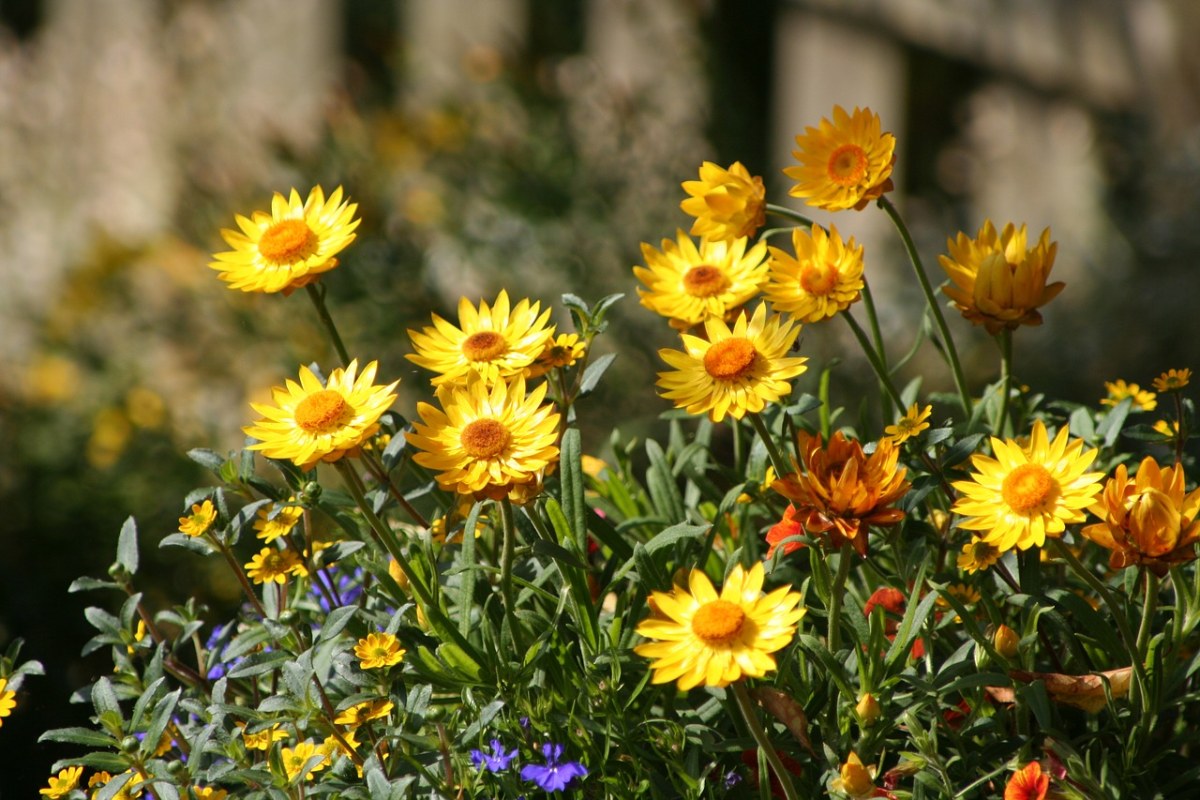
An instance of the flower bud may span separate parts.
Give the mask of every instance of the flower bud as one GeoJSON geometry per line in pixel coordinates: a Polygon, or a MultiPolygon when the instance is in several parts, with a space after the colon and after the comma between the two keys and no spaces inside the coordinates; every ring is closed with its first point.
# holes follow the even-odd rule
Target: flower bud
{"type": "Polygon", "coordinates": [[[877,721],[882,712],[881,706],[872,693],[864,693],[856,705],[855,711],[859,718],[863,727],[870,727],[877,721]]]}
{"type": "Polygon", "coordinates": [[[1019,650],[1019,645],[1020,637],[1011,627],[1001,624],[995,631],[993,635],[993,645],[996,651],[1003,657],[1007,659],[1011,659],[1015,658],[1019,650]]]}

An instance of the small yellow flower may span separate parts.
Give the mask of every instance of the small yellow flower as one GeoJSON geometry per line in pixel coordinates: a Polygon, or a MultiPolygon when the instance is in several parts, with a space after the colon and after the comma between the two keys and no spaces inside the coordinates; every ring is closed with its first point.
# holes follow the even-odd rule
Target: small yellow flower
{"type": "MultiPolygon", "coordinates": [[[[268,544],[289,533],[303,517],[304,510],[301,506],[282,504],[269,504],[259,510],[254,525],[257,538],[268,544]]],[[[295,497],[289,498],[289,502],[295,502],[295,497]]]]}
{"type": "Polygon", "coordinates": [[[0,678],[0,726],[3,726],[3,719],[10,716],[16,705],[15,692],[8,688],[8,682],[7,678],[0,678]]]}
{"type": "Polygon", "coordinates": [[[226,800],[228,793],[226,790],[214,787],[193,786],[192,790],[195,795],[196,800],[226,800]]]}
{"type": "Polygon", "coordinates": [[[860,697],[858,702],[855,707],[855,711],[861,723],[865,727],[870,727],[878,720],[882,713],[881,707],[878,701],[872,693],[865,693],[860,697]]]}
{"type": "Polygon", "coordinates": [[[1163,393],[1181,390],[1189,385],[1191,374],[1191,369],[1170,369],[1160,375],[1153,381],[1153,385],[1156,391],[1163,393]]]}
{"type": "Polygon", "coordinates": [[[766,193],[763,179],[750,173],[740,162],[735,162],[727,169],[706,160],[699,169],[699,180],[682,182],[682,187],[689,197],[680,203],[682,211],[696,218],[690,232],[694,236],[703,236],[713,241],[726,241],[754,235],[765,223],[766,193]]]}
{"type": "Polygon", "coordinates": [[[289,574],[299,577],[307,575],[307,569],[296,553],[289,549],[280,549],[268,546],[263,548],[252,560],[245,565],[246,574],[256,583],[265,583],[274,582],[282,585],[286,583],[289,574]]]}
{"type": "Polygon", "coordinates": [[[135,646],[143,641],[147,633],[147,627],[145,621],[139,618],[133,636],[133,642],[127,646],[127,654],[133,654],[135,650],[135,646]]]}
{"type": "Polygon", "coordinates": [[[1181,428],[1178,420],[1170,420],[1160,419],[1155,422],[1152,427],[1154,431],[1160,434],[1168,441],[1174,441],[1180,434],[1181,428]]]}
{"type": "Polygon", "coordinates": [[[1000,549],[986,540],[978,538],[974,538],[964,546],[957,560],[958,567],[970,574],[987,569],[998,561],[1002,553],[1000,549]]]}
{"type": "Polygon", "coordinates": [[[584,454],[581,458],[583,472],[590,477],[598,479],[604,472],[609,470],[609,465],[603,459],[590,455],[584,454]]]}
{"type": "Polygon", "coordinates": [[[1105,406],[1114,407],[1127,398],[1132,398],[1131,410],[1140,411],[1150,411],[1155,409],[1157,405],[1156,393],[1143,390],[1137,383],[1126,383],[1123,379],[1112,382],[1105,382],[1105,387],[1108,393],[1107,397],[1101,399],[1100,403],[1105,406]]]}
{"type": "Polygon", "coordinates": [[[841,792],[855,799],[871,797],[875,791],[874,779],[875,767],[867,768],[853,750],[841,767],[839,777],[832,780],[831,787],[836,791],[841,792]]]}
{"type": "Polygon", "coordinates": [[[790,314],[800,321],[812,323],[833,317],[859,299],[863,288],[863,248],[857,245],[853,237],[844,242],[835,226],[830,225],[828,233],[822,227],[814,225],[810,233],[801,228],[792,229],[793,256],[779,248],[770,247],[769,279],[764,289],[765,296],[776,312],[790,314]]]}
{"type": "Polygon", "coordinates": [[[360,666],[363,670],[394,666],[400,662],[406,653],[405,649],[400,647],[397,638],[389,633],[371,633],[366,637],[358,640],[354,653],[360,660],[360,666]]]}
{"type": "Polygon", "coordinates": [[[882,132],[880,117],[868,108],[856,108],[849,114],[840,105],[833,108],[833,120],[822,119],[818,128],[806,127],[804,135],[795,137],[798,150],[792,152],[800,165],[783,169],[784,174],[798,182],[788,191],[791,196],[805,199],[809,205],[830,211],[865,208],[868,202],[879,197],[893,188],[891,176],[895,159],[895,136],[882,132]]]}
{"type": "Polygon", "coordinates": [[[246,724],[239,722],[238,726],[242,731],[242,738],[244,746],[248,749],[265,751],[276,741],[289,739],[289,733],[281,728],[277,724],[254,733],[246,732],[246,724]]]}
{"type": "Polygon", "coordinates": [[[189,515],[179,518],[179,531],[188,536],[195,537],[203,535],[212,527],[217,517],[217,512],[211,500],[206,499],[200,503],[193,504],[189,515]]]}
{"type": "MultiPolygon", "coordinates": [[[[976,589],[965,584],[959,583],[946,587],[944,595],[940,593],[935,602],[938,607],[947,611],[952,607],[945,594],[958,600],[963,606],[968,608],[981,600],[981,593],[976,589]]],[[[962,621],[960,616],[956,614],[954,622],[958,623],[962,621]]]]}
{"type": "Polygon", "coordinates": [[[55,776],[51,776],[48,781],[48,786],[39,790],[40,793],[50,800],[56,800],[65,796],[77,787],[83,770],[82,766],[71,766],[62,770],[55,776]]]}
{"type": "Polygon", "coordinates": [[[899,419],[895,424],[885,427],[884,433],[894,444],[899,445],[911,438],[915,437],[931,426],[927,421],[932,411],[932,405],[926,405],[923,409],[917,404],[913,404],[907,410],[904,416],[899,419]]]}
{"type": "Polygon", "coordinates": [[[281,760],[289,782],[298,779],[304,781],[309,779],[312,773],[323,769],[328,765],[330,760],[328,754],[321,752],[310,739],[300,743],[294,748],[283,747],[281,751],[281,760]],[[310,759],[319,759],[310,763],[310,759]]]}
{"type": "Polygon", "coordinates": [[[554,369],[560,369],[572,366],[586,354],[587,344],[575,333],[560,334],[554,339],[548,341],[533,363],[526,370],[524,375],[528,378],[539,378],[554,369]]]}
{"type": "Polygon", "coordinates": [[[334,720],[335,724],[357,727],[368,722],[385,717],[390,714],[394,707],[392,700],[382,699],[370,700],[361,702],[342,710],[334,720]]]}

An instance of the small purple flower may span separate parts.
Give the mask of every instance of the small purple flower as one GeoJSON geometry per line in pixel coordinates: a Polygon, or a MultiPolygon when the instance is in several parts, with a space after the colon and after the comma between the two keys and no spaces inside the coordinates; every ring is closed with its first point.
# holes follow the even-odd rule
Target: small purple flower
{"type": "Polygon", "coordinates": [[[742,780],[742,776],[738,773],[734,771],[728,771],[724,778],[724,785],[727,790],[732,788],[739,784],[742,780]]]}
{"type": "Polygon", "coordinates": [[[522,779],[534,783],[547,792],[563,790],[574,778],[587,776],[587,769],[578,762],[559,763],[563,750],[563,745],[547,743],[541,748],[546,761],[545,765],[530,764],[523,767],[520,774],[522,779]]]}
{"type": "Polygon", "coordinates": [[[517,756],[518,752],[516,748],[506,753],[504,747],[498,739],[491,739],[490,744],[493,755],[487,754],[477,749],[469,751],[473,766],[492,772],[500,772],[508,768],[511,761],[517,756]]]}

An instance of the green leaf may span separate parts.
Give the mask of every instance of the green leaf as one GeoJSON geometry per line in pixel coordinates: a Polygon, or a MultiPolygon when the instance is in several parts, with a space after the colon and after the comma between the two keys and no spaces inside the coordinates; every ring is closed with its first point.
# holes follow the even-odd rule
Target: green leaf
{"type": "Polygon", "coordinates": [[[228,459],[211,449],[197,448],[187,451],[187,456],[193,461],[220,476],[222,467],[228,459]]]}
{"type": "Polygon", "coordinates": [[[1126,397],[1104,416],[1096,431],[1097,436],[1102,437],[1104,447],[1109,448],[1113,446],[1120,434],[1123,426],[1132,408],[1133,402],[1133,397],[1126,397]]]}
{"type": "Polygon", "coordinates": [[[143,758],[148,758],[155,750],[164,733],[179,700],[182,690],[177,689],[161,699],[155,706],[150,723],[147,728],[139,750],[143,758]]]}
{"type": "Polygon", "coordinates": [[[652,554],[666,547],[686,539],[695,539],[701,537],[711,528],[711,524],[699,524],[679,523],[663,530],[644,545],[646,552],[652,554]]]}
{"type": "Polygon", "coordinates": [[[136,574],[138,567],[138,552],[136,523],[133,517],[128,517],[123,525],[119,535],[117,551],[117,562],[130,574],[136,574]]]}
{"type": "Polygon", "coordinates": [[[114,582],[102,580],[84,576],[79,578],[72,582],[68,588],[68,592],[72,593],[82,591],[86,591],[98,589],[114,589],[121,590],[121,586],[114,582]]]}
{"type": "Polygon", "coordinates": [[[39,736],[37,742],[51,741],[75,744],[92,747],[117,749],[118,740],[107,734],[87,728],[79,727],[69,727],[47,731],[39,736]]]}
{"type": "Polygon", "coordinates": [[[344,628],[348,625],[358,610],[358,606],[343,606],[333,610],[329,614],[317,637],[315,644],[331,640],[340,634],[344,628]]]}
{"type": "Polygon", "coordinates": [[[980,443],[984,438],[984,434],[977,433],[963,437],[948,450],[942,458],[942,464],[944,468],[952,467],[960,463],[976,452],[980,443]]]}
{"type": "Polygon", "coordinates": [[[593,390],[616,357],[616,353],[610,353],[599,357],[590,363],[585,370],[580,382],[578,396],[585,396],[593,390]]]}
{"type": "Polygon", "coordinates": [[[584,494],[584,475],[582,469],[582,448],[580,431],[573,427],[567,429],[564,433],[560,447],[560,474],[562,510],[568,523],[574,545],[582,551],[586,553],[587,507],[584,494]]]}
{"type": "Polygon", "coordinates": [[[264,674],[272,671],[291,658],[288,653],[280,651],[270,651],[251,654],[242,662],[227,672],[229,678],[236,678],[251,677],[264,674]]]}
{"type": "Polygon", "coordinates": [[[122,726],[124,721],[117,695],[111,683],[107,677],[100,677],[92,687],[91,696],[94,709],[97,715],[102,717],[107,713],[114,716],[122,726]]]}
{"type": "Polygon", "coordinates": [[[681,494],[661,446],[652,439],[646,442],[645,449],[651,463],[646,474],[647,487],[656,512],[668,520],[677,523],[686,520],[686,512],[681,494]]]}

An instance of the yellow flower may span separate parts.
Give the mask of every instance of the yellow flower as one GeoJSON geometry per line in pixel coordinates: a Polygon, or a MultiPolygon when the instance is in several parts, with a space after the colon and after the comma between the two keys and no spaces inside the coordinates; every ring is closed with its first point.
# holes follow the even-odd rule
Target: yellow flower
{"type": "Polygon", "coordinates": [[[358,727],[368,722],[385,717],[393,711],[394,705],[391,700],[383,699],[375,699],[361,702],[347,708],[340,712],[333,722],[337,724],[358,727]]]}
{"type": "Polygon", "coordinates": [[[852,237],[844,243],[835,226],[831,225],[828,233],[819,226],[813,226],[811,233],[799,228],[793,229],[792,239],[795,258],[777,247],[770,247],[769,280],[763,293],[776,312],[789,313],[799,320],[810,323],[833,317],[859,299],[863,285],[863,250],[852,237]]]}
{"type": "Polygon", "coordinates": [[[345,369],[334,369],[324,385],[308,367],[300,367],[299,384],[289,379],[284,387],[272,388],[273,405],[251,403],[252,408],[264,417],[243,430],[247,435],[259,440],[248,448],[260,451],[269,458],[290,460],[303,470],[312,469],[320,461],[333,462],[354,451],[380,428],[378,420],[394,401],[398,380],[386,386],[372,385],[379,364],[373,360],[358,375],[356,359],[345,369]]]}
{"type": "Polygon", "coordinates": [[[1028,445],[1024,446],[1015,441],[990,438],[994,457],[977,454],[971,457],[975,471],[970,480],[956,481],[953,485],[960,495],[951,510],[965,518],[960,524],[963,529],[981,532],[980,537],[1003,552],[1016,548],[1042,547],[1046,537],[1060,538],[1067,524],[1084,521],[1086,510],[1099,492],[1102,473],[1085,472],[1098,455],[1095,449],[1083,451],[1083,440],[1068,441],[1068,428],[1062,428],[1051,443],[1043,423],[1039,420],[1034,423],[1028,445]]]}
{"type": "Polygon", "coordinates": [[[904,518],[904,512],[892,506],[910,489],[905,468],[898,466],[899,450],[889,439],[882,439],[868,457],[860,444],[837,430],[825,446],[821,436],[800,432],[796,438],[800,461],[793,460],[796,471],[772,483],[772,489],[789,499],[797,510],[793,516],[810,535],[827,534],[834,549],[848,542],[861,556],[867,553],[867,525],[885,526],[896,524],[904,518]]]}
{"type": "Polygon", "coordinates": [[[3,726],[3,719],[10,716],[16,705],[16,696],[14,691],[8,688],[8,682],[7,678],[0,678],[0,726],[3,726]]]}
{"type": "Polygon", "coordinates": [[[342,199],[342,188],[338,187],[326,200],[321,186],[311,190],[304,202],[293,187],[289,199],[278,193],[273,196],[271,214],[255,211],[250,219],[238,214],[235,218],[240,230],[223,229],[220,233],[232,250],[215,254],[209,266],[220,271],[218,278],[245,292],[286,293],[319,279],[320,274],[336,267],[338,262],[335,256],[355,239],[354,231],[361,221],[353,218],[358,206],[342,199]]]}
{"type": "Polygon", "coordinates": [[[242,731],[243,744],[249,750],[267,750],[273,742],[289,739],[288,732],[280,728],[277,724],[253,733],[247,732],[245,723],[238,722],[238,726],[242,731]]]}
{"type": "Polygon", "coordinates": [[[783,172],[798,183],[789,190],[791,196],[805,199],[809,205],[830,211],[864,208],[869,201],[877,198],[893,188],[891,176],[894,163],[895,137],[889,133],[882,133],[880,117],[868,108],[857,108],[849,115],[840,105],[833,108],[833,121],[822,119],[818,128],[806,127],[805,135],[795,137],[798,148],[793,154],[800,166],[785,168],[783,172]]]}
{"type": "Polygon", "coordinates": [[[1155,422],[1152,427],[1154,431],[1160,434],[1168,441],[1174,441],[1180,434],[1180,424],[1178,420],[1170,420],[1160,419],[1155,422]]]}
{"type": "Polygon", "coordinates": [[[882,709],[878,701],[872,693],[865,693],[859,699],[855,707],[855,711],[861,723],[865,727],[870,727],[878,720],[882,713],[882,709]]]}
{"type": "Polygon", "coordinates": [[[587,344],[575,333],[559,334],[555,339],[549,339],[535,360],[525,371],[525,378],[539,378],[554,369],[560,369],[573,365],[586,354],[587,344]]]}
{"type": "MultiPolygon", "coordinates": [[[[272,503],[263,508],[259,509],[254,525],[257,538],[268,544],[289,533],[303,517],[304,509],[296,505],[276,504],[272,503]]],[[[294,496],[288,501],[295,501],[294,496]]]]}
{"type": "Polygon", "coordinates": [[[1172,563],[1196,559],[1195,543],[1200,540],[1200,522],[1196,519],[1200,508],[1200,488],[1185,492],[1186,477],[1181,466],[1160,467],[1152,457],[1146,457],[1139,466],[1135,477],[1131,481],[1125,464],[1119,464],[1090,511],[1102,521],[1085,527],[1082,531],[1083,536],[1110,550],[1110,565],[1114,570],[1144,563],[1161,576],[1172,563]]]}
{"type": "Polygon", "coordinates": [[[925,430],[929,428],[928,420],[933,408],[927,404],[922,410],[917,404],[913,404],[907,410],[904,416],[893,425],[887,426],[884,431],[885,437],[891,440],[894,444],[899,445],[911,438],[915,437],[925,430]]]}
{"type": "Polygon", "coordinates": [[[647,308],[671,320],[674,327],[686,328],[699,324],[710,317],[726,318],[745,303],[758,294],[767,277],[767,245],[761,242],[750,247],[747,237],[726,241],[700,239],[699,247],[681,229],[677,234],[677,243],[663,238],[661,252],[644,242],[641,249],[646,266],[634,266],[633,273],[647,288],[638,288],[640,303],[647,308]]]}
{"type": "Polygon", "coordinates": [[[210,499],[206,499],[200,503],[191,505],[191,514],[179,518],[179,530],[187,536],[196,537],[205,533],[211,528],[217,517],[216,509],[210,499]]]}
{"type": "MultiPolygon", "coordinates": [[[[963,606],[968,607],[978,602],[981,598],[980,592],[976,589],[965,584],[960,583],[947,586],[944,594],[939,594],[935,602],[940,609],[949,609],[953,607],[944,595],[948,595],[958,600],[963,606]]],[[[956,614],[954,622],[962,622],[961,617],[956,614]]]]}
{"type": "Polygon", "coordinates": [[[1157,407],[1156,393],[1143,390],[1138,384],[1134,383],[1127,384],[1123,379],[1112,382],[1105,382],[1105,387],[1108,393],[1107,397],[1100,400],[1101,405],[1114,407],[1127,398],[1132,398],[1131,410],[1151,411],[1157,407]]]}
{"type": "Polygon", "coordinates": [[[228,793],[226,790],[214,787],[194,786],[191,788],[195,795],[196,800],[226,800],[228,793]]]}
{"type": "Polygon", "coordinates": [[[992,637],[992,642],[995,649],[1000,655],[1007,659],[1014,659],[1019,653],[1020,636],[1010,627],[1004,624],[1000,624],[996,629],[992,637]]]}
{"type": "Polygon", "coordinates": [[[358,641],[354,650],[355,654],[360,660],[360,666],[363,670],[392,666],[400,663],[406,653],[405,649],[400,647],[397,638],[389,633],[373,633],[358,641]]]}
{"type": "Polygon", "coordinates": [[[765,224],[766,192],[763,180],[760,176],[752,176],[740,162],[734,162],[727,170],[708,160],[700,166],[699,180],[682,182],[682,187],[689,197],[681,202],[681,210],[696,218],[690,231],[693,236],[704,236],[713,241],[726,241],[754,235],[765,224]]]}
{"type": "Polygon", "coordinates": [[[1186,387],[1190,383],[1191,369],[1170,369],[1163,373],[1153,381],[1153,385],[1156,391],[1163,393],[1174,391],[1178,391],[1186,387]]]}
{"type": "Polygon", "coordinates": [[[295,552],[289,549],[280,549],[268,546],[263,548],[245,567],[247,575],[256,583],[264,583],[273,582],[283,585],[290,574],[300,577],[307,575],[307,569],[295,552]]]}
{"type": "Polygon", "coordinates": [[[406,435],[409,442],[421,451],[412,456],[417,464],[439,472],[435,479],[445,490],[497,498],[507,493],[512,485],[528,483],[537,479],[538,472],[559,458],[556,442],[560,417],[549,404],[541,405],[546,393],[546,384],[539,385],[527,394],[523,377],[512,383],[499,382],[489,388],[482,380],[474,380],[464,387],[440,386],[436,395],[444,411],[426,403],[418,403],[417,409],[424,423],[413,423],[414,431],[406,435]]]}
{"type": "Polygon", "coordinates": [[[953,283],[942,288],[966,319],[977,325],[982,324],[993,335],[1004,329],[1014,330],[1021,325],[1040,325],[1043,318],[1037,309],[1054,298],[1066,284],[1060,282],[1046,284],[1056,256],[1057,243],[1051,242],[1049,228],[1045,229],[1035,247],[1028,247],[1026,225],[1016,228],[1010,222],[998,235],[990,219],[986,221],[974,240],[960,232],[956,239],[948,240],[949,255],[939,256],[939,261],[953,283]]]}
{"type": "MultiPolygon", "coordinates": [[[[99,783],[98,779],[103,778],[105,786],[110,783],[128,777],[117,792],[112,796],[111,800],[130,800],[142,796],[142,786],[144,782],[142,776],[135,771],[131,769],[120,773],[116,776],[112,776],[105,772],[98,773],[89,780],[89,789],[99,783]]],[[[99,790],[92,793],[93,800],[99,796],[99,790]]]]}
{"type": "Polygon", "coordinates": [[[987,569],[998,561],[1003,552],[985,539],[973,538],[970,542],[963,546],[962,553],[957,559],[958,567],[970,574],[987,569]]]}
{"type": "Polygon", "coordinates": [[[330,762],[329,755],[319,750],[310,739],[300,743],[294,748],[283,747],[281,751],[281,760],[289,782],[298,778],[302,781],[308,780],[314,772],[324,769],[330,762]]]}
{"type": "Polygon", "coordinates": [[[762,562],[757,562],[746,572],[740,563],[731,571],[719,596],[706,574],[697,569],[690,573],[688,590],[676,585],[669,593],[654,591],[652,597],[660,615],[644,619],[637,627],[637,633],[654,641],[635,646],[636,654],[652,659],[653,684],[677,681],[679,689],[686,690],[699,685],[722,687],[746,677],[760,677],[776,669],[773,653],[788,645],[794,638],[797,623],[806,612],[806,608],[796,608],[802,597],[787,586],[762,595],[764,572],[762,562]]]}
{"type": "Polygon", "coordinates": [[[479,375],[489,384],[521,375],[541,353],[554,334],[554,326],[547,326],[551,309],[539,313],[540,303],[522,299],[512,308],[507,293],[503,289],[492,306],[481,300],[478,310],[464,297],[459,300],[458,314],[460,327],[456,327],[437,315],[432,315],[433,325],[419,332],[409,329],[408,334],[416,352],[406,356],[410,361],[437,374],[431,381],[434,386],[450,383],[464,384],[472,375],[479,375]]]}
{"type": "Polygon", "coordinates": [[[82,766],[71,766],[62,770],[55,776],[51,776],[48,781],[48,786],[39,790],[40,793],[50,800],[56,800],[65,796],[77,787],[83,770],[82,766]]]}
{"type": "Polygon", "coordinates": [[[865,766],[853,750],[840,768],[839,776],[832,781],[831,785],[834,790],[844,793],[853,798],[867,798],[873,796],[876,788],[874,782],[875,768],[865,766]]]}
{"type": "Polygon", "coordinates": [[[806,358],[787,355],[799,332],[800,325],[775,314],[768,318],[765,305],[760,305],[749,320],[744,313],[738,316],[732,329],[717,317],[705,320],[705,338],[682,334],[683,351],[664,349],[659,351],[660,356],[673,370],[659,373],[657,384],[663,391],[661,395],[692,414],[707,414],[713,422],[719,422],[727,415],[739,420],[748,412],[755,413],[792,392],[788,380],[806,371],[806,358]]]}

